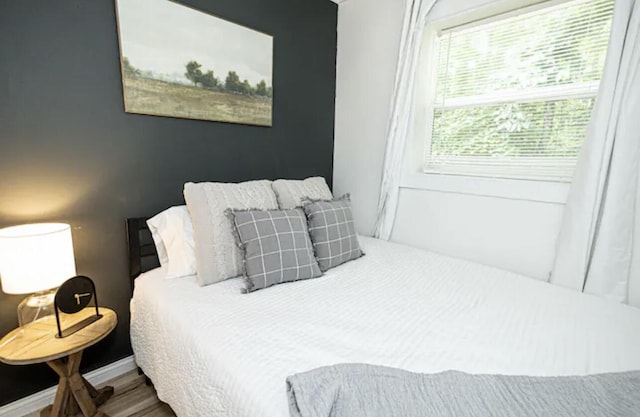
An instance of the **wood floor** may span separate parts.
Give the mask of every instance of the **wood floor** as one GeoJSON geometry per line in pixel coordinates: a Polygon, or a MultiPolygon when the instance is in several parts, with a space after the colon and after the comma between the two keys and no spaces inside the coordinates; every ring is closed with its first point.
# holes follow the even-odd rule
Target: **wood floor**
{"type": "MultiPolygon", "coordinates": [[[[137,371],[132,371],[113,380],[104,385],[112,385],[115,390],[114,396],[105,403],[99,410],[111,417],[176,417],[171,409],[167,404],[160,402],[153,387],[146,386],[144,376],[139,376],[137,371]]],[[[39,417],[39,412],[26,415],[25,417],[39,417]]]]}

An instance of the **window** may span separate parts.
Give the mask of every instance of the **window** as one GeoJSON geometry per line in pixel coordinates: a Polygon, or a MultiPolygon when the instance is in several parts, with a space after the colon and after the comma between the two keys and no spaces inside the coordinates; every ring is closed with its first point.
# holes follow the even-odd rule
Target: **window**
{"type": "Polygon", "coordinates": [[[427,106],[427,138],[423,168],[426,173],[452,174],[570,182],[581,145],[584,139],[596,97],[605,59],[613,10],[613,0],[554,0],[471,23],[442,30],[436,33],[431,62],[432,81],[427,106]]]}

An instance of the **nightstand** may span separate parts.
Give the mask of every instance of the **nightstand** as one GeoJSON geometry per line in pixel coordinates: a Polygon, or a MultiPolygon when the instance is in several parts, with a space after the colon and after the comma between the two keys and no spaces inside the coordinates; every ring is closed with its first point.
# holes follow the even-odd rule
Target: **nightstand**
{"type": "MultiPolygon", "coordinates": [[[[109,417],[96,409],[113,395],[113,387],[107,387],[97,390],[78,372],[84,349],[95,344],[104,338],[117,326],[117,316],[115,312],[107,308],[99,308],[103,317],[66,338],[56,338],[57,328],[55,316],[49,316],[13,330],[0,340],[0,361],[12,365],[26,365],[46,362],[60,377],[54,403],[41,411],[41,417],[56,417],[75,416],[80,410],[85,417],[109,417]]],[[[61,316],[61,324],[65,328],[95,314],[95,307],[90,307],[72,315],[61,316]]]]}

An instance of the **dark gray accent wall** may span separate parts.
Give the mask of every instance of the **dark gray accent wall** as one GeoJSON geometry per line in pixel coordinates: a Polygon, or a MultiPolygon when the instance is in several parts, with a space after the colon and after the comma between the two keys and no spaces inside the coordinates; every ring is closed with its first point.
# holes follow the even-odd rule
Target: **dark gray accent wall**
{"type": "MultiPolygon", "coordinates": [[[[185,181],[238,181],[261,178],[300,178],[318,174],[332,181],[337,6],[327,0],[184,0],[183,3],[274,36],[274,126],[270,128],[129,114],[124,112],[114,2],[110,0],[0,0],[0,227],[30,222],[59,221],[72,224],[78,272],[94,278],[101,303],[118,311],[119,324],[112,336],[87,351],[82,367],[86,372],[132,354],[129,341],[129,299],[124,218],[151,215],[171,205],[183,203],[182,186],[185,181]]],[[[54,384],[57,380],[46,365],[18,366],[0,365],[0,406],[54,384]]],[[[0,293],[0,335],[17,326],[15,308],[22,297],[0,293]]]]}

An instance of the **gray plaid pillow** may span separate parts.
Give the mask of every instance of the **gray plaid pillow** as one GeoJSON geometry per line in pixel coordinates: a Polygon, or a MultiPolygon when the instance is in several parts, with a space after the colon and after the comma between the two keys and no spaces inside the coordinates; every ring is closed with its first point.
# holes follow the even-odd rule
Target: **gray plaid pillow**
{"type": "Polygon", "coordinates": [[[290,210],[259,210],[239,211],[227,210],[227,214],[232,220],[235,227],[238,244],[243,251],[245,270],[246,292],[250,292],[268,287],[276,284],[317,277],[322,275],[313,253],[313,249],[309,236],[305,214],[300,208],[290,210]]]}
{"type": "Polygon", "coordinates": [[[310,237],[313,244],[316,257],[321,270],[325,271],[348,261],[358,258],[363,255],[356,235],[350,203],[349,194],[339,199],[331,201],[305,201],[303,207],[307,217],[310,237]]]}

